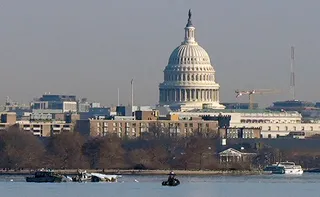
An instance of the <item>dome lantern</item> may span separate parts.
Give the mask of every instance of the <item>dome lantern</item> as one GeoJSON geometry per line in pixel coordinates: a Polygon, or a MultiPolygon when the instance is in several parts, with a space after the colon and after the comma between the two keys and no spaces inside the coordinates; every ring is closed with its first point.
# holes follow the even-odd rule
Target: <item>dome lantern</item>
{"type": "Polygon", "coordinates": [[[188,17],[188,21],[185,28],[185,38],[183,44],[196,44],[195,39],[195,28],[192,23],[191,18],[192,16],[191,9],[189,9],[188,17]]]}

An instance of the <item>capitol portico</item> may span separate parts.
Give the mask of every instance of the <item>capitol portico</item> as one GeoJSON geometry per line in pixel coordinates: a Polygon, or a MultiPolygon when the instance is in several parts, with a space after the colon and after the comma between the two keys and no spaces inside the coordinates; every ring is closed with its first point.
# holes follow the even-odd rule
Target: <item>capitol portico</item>
{"type": "Polygon", "coordinates": [[[159,105],[168,105],[173,108],[184,110],[185,109],[200,109],[205,106],[209,108],[218,109],[224,109],[225,107],[219,104],[219,84],[215,82],[215,71],[211,64],[209,55],[195,40],[195,28],[192,23],[191,18],[191,12],[189,9],[189,15],[187,24],[185,28],[185,36],[184,40],[171,54],[167,65],[164,71],[164,82],[159,85],[159,105]]]}

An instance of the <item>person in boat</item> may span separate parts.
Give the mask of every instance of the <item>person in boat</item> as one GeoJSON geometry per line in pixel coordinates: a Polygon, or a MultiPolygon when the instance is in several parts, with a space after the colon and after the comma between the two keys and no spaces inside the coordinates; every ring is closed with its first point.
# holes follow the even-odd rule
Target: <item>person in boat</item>
{"type": "Polygon", "coordinates": [[[176,179],[175,176],[176,176],[174,172],[172,170],[169,174],[169,176],[167,182],[170,184],[174,184],[176,179]]]}

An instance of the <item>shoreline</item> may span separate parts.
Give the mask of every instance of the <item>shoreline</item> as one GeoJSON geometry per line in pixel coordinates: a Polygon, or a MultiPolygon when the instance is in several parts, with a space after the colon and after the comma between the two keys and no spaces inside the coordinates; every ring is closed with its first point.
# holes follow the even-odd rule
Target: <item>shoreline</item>
{"type": "MultiPolygon", "coordinates": [[[[265,174],[263,171],[255,170],[250,171],[246,170],[231,170],[227,171],[217,170],[172,170],[178,175],[194,175],[203,176],[214,175],[219,176],[224,175],[222,176],[232,175],[236,176],[237,175],[256,175],[265,174]]],[[[129,175],[167,175],[171,171],[169,170],[104,170],[101,169],[97,170],[85,170],[89,173],[99,173],[108,174],[129,175]]],[[[0,175],[29,175],[34,173],[34,170],[24,170],[16,171],[12,170],[8,171],[1,170],[0,175]]],[[[73,175],[77,174],[77,169],[57,170],[53,169],[53,171],[60,174],[69,175],[73,175]]],[[[86,169],[82,169],[80,170],[84,170],[86,169]]]]}

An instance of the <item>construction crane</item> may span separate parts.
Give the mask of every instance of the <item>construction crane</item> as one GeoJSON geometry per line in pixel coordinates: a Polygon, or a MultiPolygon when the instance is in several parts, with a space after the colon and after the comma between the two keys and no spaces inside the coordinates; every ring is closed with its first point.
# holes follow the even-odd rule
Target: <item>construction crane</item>
{"type": "Polygon", "coordinates": [[[260,89],[258,90],[244,90],[246,91],[235,90],[236,96],[236,98],[238,98],[243,95],[249,95],[249,109],[253,109],[253,95],[256,94],[265,94],[272,93],[276,93],[280,92],[278,90],[270,89],[260,89]]]}

